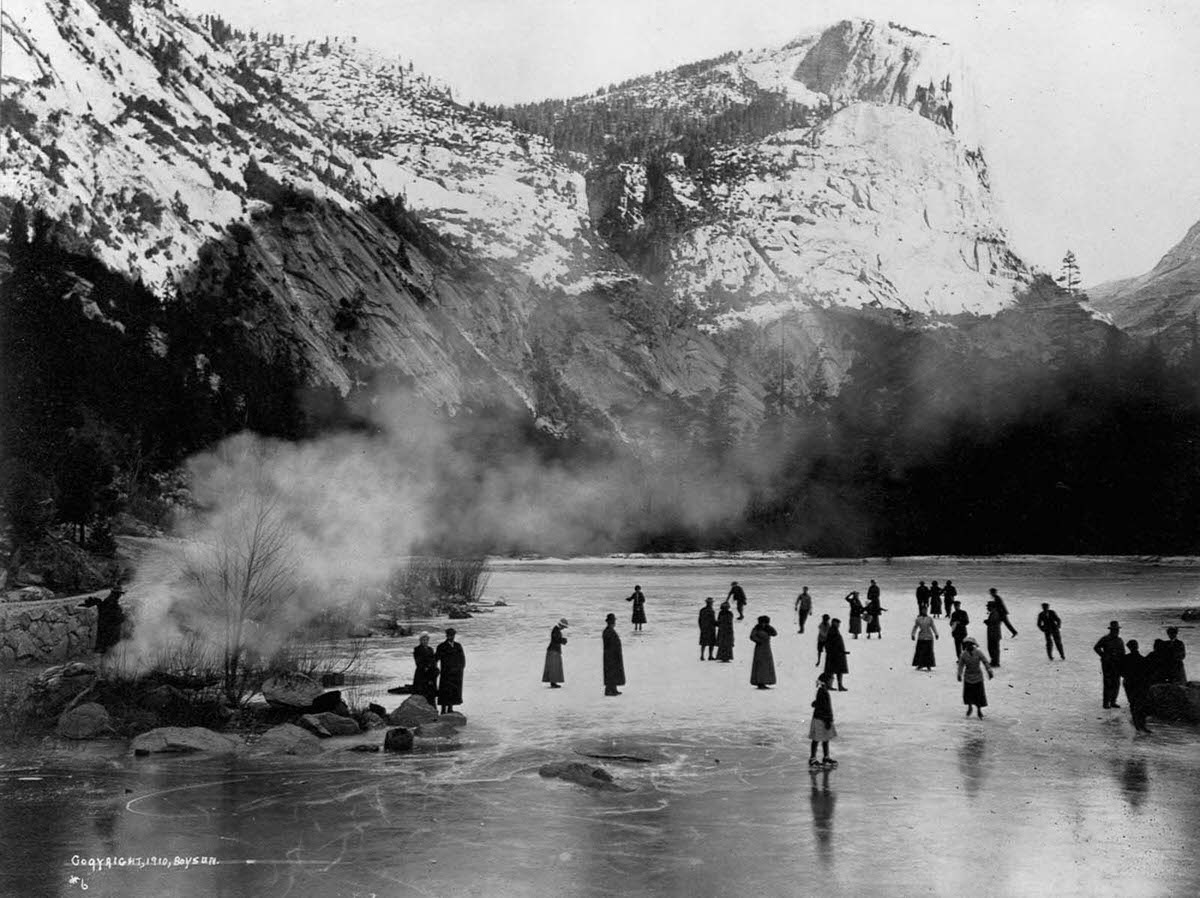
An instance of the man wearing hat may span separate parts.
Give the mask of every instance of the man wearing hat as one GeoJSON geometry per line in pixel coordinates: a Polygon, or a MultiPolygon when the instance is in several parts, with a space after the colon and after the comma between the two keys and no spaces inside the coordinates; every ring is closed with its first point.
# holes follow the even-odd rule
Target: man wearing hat
{"type": "Polygon", "coordinates": [[[1125,650],[1125,646],[1119,634],[1120,628],[1118,622],[1114,620],[1109,623],[1109,633],[1095,644],[1094,651],[1100,657],[1103,681],[1103,708],[1120,708],[1116,700],[1119,694],[1121,665],[1125,650]]]}
{"type": "Polygon", "coordinates": [[[462,693],[465,664],[465,653],[462,646],[456,642],[456,630],[448,627],[445,631],[445,641],[438,646],[436,652],[440,673],[440,678],[437,697],[441,713],[450,713],[454,706],[463,702],[462,693]]]}
{"type": "Polygon", "coordinates": [[[707,660],[715,660],[714,654],[717,644],[717,620],[714,605],[714,598],[708,597],[699,612],[698,619],[699,632],[700,660],[705,660],[705,651],[707,648],[708,656],[707,660]]]}
{"type": "Polygon", "coordinates": [[[602,633],[603,649],[603,676],[606,696],[615,696],[621,694],[616,687],[626,684],[625,675],[623,664],[623,656],[620,638],[615,629],[616,615],[610,612],[606,617],[606,626],[602,633]]]}
{"type": "Polygon", "coordinates": [[[563,617],[551,630],[550,641],[546,654],[542,682],[549,683],[550,688],[554,689],[561,688],[560,684],[565,680],[562,659],[562,646],[567,643],[567,639],[561,632],[568,627],[568,621],[563,617]]]}

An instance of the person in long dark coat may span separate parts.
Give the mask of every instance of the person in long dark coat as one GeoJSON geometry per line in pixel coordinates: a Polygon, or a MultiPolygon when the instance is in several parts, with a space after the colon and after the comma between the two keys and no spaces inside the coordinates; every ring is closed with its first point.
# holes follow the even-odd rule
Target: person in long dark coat
{"type": "Polygon", "coordinates": [[[862,631],[862,616],[864,609],[857,591],[852,591],[845,598],[849,605],[849,631],[853,638],[857,639],[862,631]]]}
{"type": "Polygon", "coordinates": [[[717,619],[713,606],[714,600],[711,596],[705,599],[705,604],[700,610],[698,615],[700,659],[705,661],[705,649],[708,653],[708,660],[715,660],[714,653],[718,644],[717,619]]]}
{"type": "Polygon", "coordinates": [[[755,644],[750,679],[751,684],[760,689],[765,689],[776,683],[776,677],[770,641],[771,637],[776,636],[777,632],[770,624],[770,616],[763,615],[758,617],[755,627],[751,630],[749,638],[755,644]]]}
{"type": "Polygon", "coordinates": [[[1001,627],[1003,622],[1003,617],[1000,611],[990,600],[986,605],[987,613],[985,624],[989,661],[991,668],[1000,666],[1001,627]]]}
{"type": "Polygon", "coordinates": [[[717,661],[731,662],[733,658],[734,636],[734,616],[727,601],[722,603],[717,618],[717,661]]]}
{"type": "Polygon", "coordinates": [[[104,655],[108,649],[120,641],[122,625],[125,619],[125,614],[120,605],[120,597],[124,594],[120,586],[114,586],[106,597],[102,599],[92,596],[85,600],[80,607],[97,607],[97,626],[94,651],[104,655]]]}
{"type": "Polygon", "coordinates": [[[820,666],[822,657],[825,647],[828,633],[831,625],[829,614],[823,614],[822,619],[817,628],[817,641],[816,645],[817,651],[817,658],[815,666],[820,666]]]}
{"type": "Polygon", "coordinates": [[[633,603],[631,622],[634,626],[635,633],[642,631],[642,625],[646,623],[645,606],[645,597],[641,589],[640,585],[635,585],[633,593],[626,600],[633,603]]]}
{"type": "Polygon", "coordinates": [[[1154,669],[1150,671],[1152,677],[1151,682],[1186,684],[1187,680],[1185,667],[1186,649],[1185,645],[1178,637],[1178,627],[1167,627],[1166,632],[1168,638],[1164,640],[1156,639],[1153,645],[1152,654],[1155,658],[1154,669]]]}
{"type": "Polygon", "coordinates": [[[441,713],[450,713],[454,706],[463,702],[462,694],[464,673],[466,664],[464,648],[455,641],[456,633],[455,628],[447,628],[445,632],[446,640],[437,647],[436,652],[440,675],[437,698],[441,713]]]}
{"type": "Polygon", "coordinates": [[[568,627],[568,622],[564,617],[551,629],[550,640],[546,653],[542,682],[549,683],[550,688],[561,688],[560,684],[565,680],[562,658],[562,646],[568,642],[562,631],[568,627]]]}
{"type": "Polygon", "coordinates": [[[1116,700],[1120,686],[1120,668],[1121,660],[1125,653],[1125,646],[1119,634],[1120,626],[1116,620],[1110,622],[1108,634],[1100,639],[1094,646],[1094,651],[1101,659],[1103,702],[1103,708],[1120,708],[1116,700]]]}
{"type": "Polygon", "coordinates": [[[961,602],[954,601],[953,606],[954,610],[949,617],[952,638],[954,642],[956,658],[961,657],[963,642],[968,636],[968,625],[970,621],[968,613],[961,606],[961,602]]]}
{"type": "Polygon", "coordinates": [[[847,691],[842,682],[842,676],[848,672],[847,654],[840,628],[840,620],[835,618],[830,621],[830,627],[825,639],[825,652],[826,658],[824,672],[836,677],[838,691],[847,691]]]}
{"type": "Polygon", "coordinates": [[[437,703],[438,685],[438,662],[434,648],[429,645],[430,635],[426,632],[421,632],[418,644],[413,650],[413,655],[415,666],[412,688],[412,694],[424,696],[432,706],[437,703]]]}
{"type": "Polygon", "coordinates": [[[609,613],[606,617],[606,627],[602,632],[603,654],[603,677],[606,696],[614,696],[622,694],[616,688],[626,683],[623,661],[623,655],[620,638],[615,628],[616,618],[615,614],[609,613]]]}
{"type": "Polygon", "coordinates": [[[1146,733],[1151,732],[1146,725],[1146,715],[1151,679],[1148,658],[1140,654],[1137,640],[1130,640],[1125,644],[1129,652],[1121,658],[1121,673],[1132,720],[1136,730],[1146,733]]]}
{"type": "Polygon", "coordinates": [[[922,579],[915,592],[918,610],[918,616],[928,613],[929,598],[930,594],[929,588],[922,579]]]}
{"type": "Polygon", "coordinates": [[[880,622],[880,615],[886,610],[881,607],[878,595],[873,598],[868,600],[863,612],[867,622],[866,629],[866,637],[868,640],[873,632],[878,635],[881,640],[882,636],[880,622]]]}
{"type": "Polygon", "coordinates": [[[930,604],[929,608],[930,616],[937,618],[942,615],[944,589],[939,585],[937,580],[932,580],[929,589],[929,600],[930,604]]]}
{"type": "Polygon", "coordinates": [[[947,579],[942,589],[944,614],[948,617],[951,613],[958,594],[958,590],[953,584],[952,580],[947,579]]]}

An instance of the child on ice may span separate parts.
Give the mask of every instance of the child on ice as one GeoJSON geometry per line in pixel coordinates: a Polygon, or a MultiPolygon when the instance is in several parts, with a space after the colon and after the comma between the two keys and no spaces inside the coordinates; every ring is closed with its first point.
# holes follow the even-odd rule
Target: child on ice
{"type": "Polygon", "coordinates": [[[823,673],[818,677],[816,695],[812,703],[813,714],[809,735],[811,742],[809,767],[825,766],[830,767],[836,766],[837,762],[829,757],[829,741],[838,735],[834,726],[832,705],[828,687],[831,677],[830,673],[823,673]],[[823,761],[819,762],[816,757],[818,743],[820,743],[823,751],[823,761]]]}

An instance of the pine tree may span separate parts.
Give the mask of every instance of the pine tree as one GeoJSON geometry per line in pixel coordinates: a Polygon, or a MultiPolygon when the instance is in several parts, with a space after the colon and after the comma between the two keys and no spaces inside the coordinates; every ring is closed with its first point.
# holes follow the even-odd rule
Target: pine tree
{"type": "Polygon", "coordinates": [[[1072,250],[1068,250],[1063,258],[1061,272],[1056,281],[1069,292],[1073,294],[1077,292],[1080,284],[1080,270],[1075,255],[1072,250]]]}

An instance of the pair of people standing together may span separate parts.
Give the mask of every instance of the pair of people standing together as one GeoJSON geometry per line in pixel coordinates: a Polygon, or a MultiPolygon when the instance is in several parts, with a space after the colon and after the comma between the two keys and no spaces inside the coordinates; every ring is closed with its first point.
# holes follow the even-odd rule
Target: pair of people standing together
{"type": "Polygon", "coordinates": [[[465,667],[465,653],[461,644],[456,641],[456,630],[448,627],[445,631],[445,641],[437,646],[436,650],[429,645],[430,635],[426,632],[421,633],[417,645],[413,651],[415,667],[411,692],[423,696],[432,704],[437,704],[441,713],[450,713],[454,706],[463,703],[462,691],[465,667]]]}

